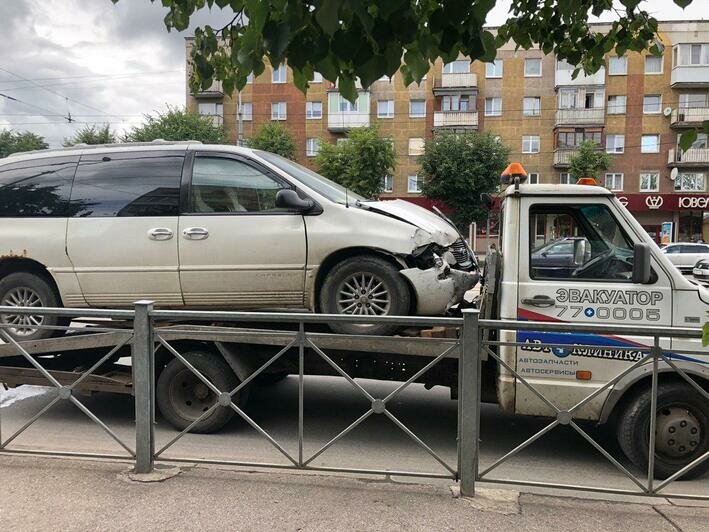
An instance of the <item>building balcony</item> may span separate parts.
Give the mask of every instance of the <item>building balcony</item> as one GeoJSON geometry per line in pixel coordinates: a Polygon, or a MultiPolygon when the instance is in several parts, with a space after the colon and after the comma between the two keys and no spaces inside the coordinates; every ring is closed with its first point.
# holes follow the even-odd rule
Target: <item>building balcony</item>
{"type": "Polygon", "coordinates": [[[577,150],[570,148],[558,148],[554,150],[553,161],[553,166],[557,168],[566,168],[570,166],[570,159],[576,154],[577,150]]]}
{"type": "Polygon", "coordinates": [[[675,66],[671,72],[671,88],[696,88],[709,87],[709,65],[686,65],[682,66],[675,66]]]}
{"type": "Polygon", "coordinates": [[[434,113],[434,117],[433,128],[461,128],[478,129],[478,111],[438,111],[434,113]]]}
{"type": "Polygon", "coordinates": [[[224,94],[221,81],[214,81],[210,87],[206,90],[200,91],[193,94],[194,97],[199,99],[204,98],[223,98],[224,94]]]}
{"type": "Polygon", "coordinates": [[[670,149],[668,153],[668,166],[685,166],[690,167],[705,166],[709,166],[709,148],[691,148],[683,152],[681,149],[670,149]]]}
{"type": "Polygon", "coordinates": [[[345,111],[347,112],[328,112],[328,130],[334,132],[343,132],[355,127],[366,127],[370,125],[370,116],[367,108],[367,112],[345,111]]]}
{"type": "Polygon", "coordinates": [[[575,79],[572,79],[573,69],[557,69],[555,72],[555,84],[557,87],[562,86],[582,86],[605,85],[605,68],[602,68],[594,74],[590,75],[585,75],[582,69],[575,79]]]}
{"type": "Polygon", "coordinates": [[[477,76],[473,73],[443,73],[441,77],[434,80],[434,84],[433,91],[435,95],[456,94],[473,94],[477,92],[477,76]]]}
{"type": "Polygon", "coordinates": [[[594,126],[603,125],[605,120],[604,113],[604,108],[597,108],[581,109],[569,108],[567,109],[557,109],[555,124],[557,126],[594,126]]]}
{"type": "Polygon", "coordinates": [[[670,126],[676,128],[689,127],[697,127],[702,125],[703,121],[709,120],[709,108],[704,107],[700,108],[683,108],[672,110],[670,126]]]}

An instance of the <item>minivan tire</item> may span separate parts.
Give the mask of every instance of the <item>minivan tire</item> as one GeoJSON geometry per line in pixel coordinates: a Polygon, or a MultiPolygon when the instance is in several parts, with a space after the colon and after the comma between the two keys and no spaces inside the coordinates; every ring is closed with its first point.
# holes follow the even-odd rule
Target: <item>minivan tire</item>
{"type": "MultiPolygon", "coordinates": [[[[158,378],[156,390],[157,405],[163,417],[176,429],[184,430],[197,419],[217,401],[217,397],[181,360],[174,358],[165,367],[158,378]]],[[[222,392],[231,392],[240,382],[233,371],[220,354],[198,350],[182,353],[183,357],[218,389],[222,392]]],[[[191,428],[190,433],[211,433],[220,430],[234,417],[235,411],[229,406],[219,406],[207,417],[191,428]]],[[[245,399],[245,393],[242,391],[231,399],[239,407],[245,399]]]]}
{"type": "MultiPolygon", "coordinates": [[[[58,296],[48,281],[42,276],[25,272],[15,272],[0,279],[0,306],[26,306],[22,302],[27,302],[30,306],[47,307],[61,307],[58,296]]],[[[49,329],[34,329],[32,333],[26,329],[24,333],[18,326],[18,330],[3,327],[4,332],[8,334],[16,341],[33,341],[62,335],[65,331],[49,329]]],[[[60,316],[52,315],[38,316],[33,317],[33,321],[38,321],[40,325],[55,326],[63,326],[68,324],[69,320],[60,316]]],[[[0,322],[4,325],[11,325],[15,319],[22,319],[19,315],[3,314],[0,318],[0,322]]]]}
{"type": "MultiPolygon", "coordinates": [[[[709,406],[704,398],[686,382],[669,382],[658,384],[657,407],[657,429],[655,459],[655,477],[661,479],[667,478],[709,450],[709,406]],[[681,456],[673,456],[674,446],[685,445],[688,437],[690,446],[694,441],[694,450],[681,456]],[[696,425],[696,438],[692,439],[691,432],[696,425]]],[[[651,403],[651,388],[647,386],[634,395],[625,406],[617,422],[617,438],[622,450],[634,465],[646,473],[648,466],[649,434],[651,403]]],[[[686,480],[697,478],[709,471],[709,459],[695,467],[680,478],[686,480]]]]}
{"type": "MultiPolygon", "coordinates": [[[[368,315],[408,315],[411,307],[411,295],[407,282],[395,266],[386,260],[375,256],[357,256],[338,263],[327,275],[320,291],[320,308],[322,312],[330,314],[368,315]],[[358,298],[353,292],[357,290],[358,298]]],[[[400,329],[399,325],[383,324],[359,324],[334,322],[328,325],[335,332],[347,334],[392,335],[400,329]]]]}

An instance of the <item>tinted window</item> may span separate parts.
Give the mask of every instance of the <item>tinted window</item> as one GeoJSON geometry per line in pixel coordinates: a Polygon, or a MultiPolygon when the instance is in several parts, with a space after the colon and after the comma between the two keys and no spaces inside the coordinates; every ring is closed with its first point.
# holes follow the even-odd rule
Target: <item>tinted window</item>
{"type": "Polygon", "coordinates": [[[0,166],[0,217],[25,217],[48,216],[62,217],[68,215],[68,201],[78,157],[57,157],[55,158],[43,158],[7,164],[0,166]]]}
{"type": "Polygon", "coordinates": [[[679,253],[680,251],[680,247],[678,246],[669,246],[665,248],[664,247],[664,251],[669,254],[679,253]]]}
{"type": "Polygon", "coordinates": [[[82,156],[76,175],[71,196],[71,206],[75,211],[74,216],[87,217],[103,217],[122,216],[131,217],[154,216],[177,216],[179,208],[179,191],[184,152],[148,152],[93,154],[82,156]]]}
{"type": "Polygon", "coordinates": [[[254,167],[241,161],[226,158],[214,157],[199,157],[195,158],[190,194],[189,212],[196,213],[240,213],[274,211],[279,211],[275,205],[276,193],[285,186],[254,167]]]}

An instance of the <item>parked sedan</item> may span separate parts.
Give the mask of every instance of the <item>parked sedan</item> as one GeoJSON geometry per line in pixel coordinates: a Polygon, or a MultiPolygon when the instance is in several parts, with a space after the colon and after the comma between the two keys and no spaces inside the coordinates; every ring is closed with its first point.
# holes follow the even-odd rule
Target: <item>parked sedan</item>
{"type": "Polygon", "coordinates": [[[709,259],[702,259],[696,263],[692,271],[693,275],[696,280],[703,282],[709,282],[709,259]]]}
{"type": "Polygon", "coordinates": [[[669,245],[662,249],[662,252],[665,253],[673,264],[684,273],[690,273],[697,262],[703,259],[709,259],[709,245],[701,243],[675,243],[669,245]]]}

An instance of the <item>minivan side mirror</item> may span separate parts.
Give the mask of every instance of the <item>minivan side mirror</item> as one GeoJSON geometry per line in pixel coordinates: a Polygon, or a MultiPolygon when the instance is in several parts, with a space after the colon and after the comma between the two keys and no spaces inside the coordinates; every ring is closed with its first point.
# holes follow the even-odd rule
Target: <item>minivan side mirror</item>
{"type": "Polygon", "coordinates": [[[638,284],[646,284],[650,282],[651,276],[651,261],[650,246],[645,243],[635,243],[633,251],[633,263],[632,282],[638,284]]]}
{"type": "Polygon", "coordinates": [[[297,211],[302,213],[311,210],[315,205],[311,199],[302,199],[294,189],[282,189],[277,192],[275,200],[275,206],[278,208],[297,211]]]}

